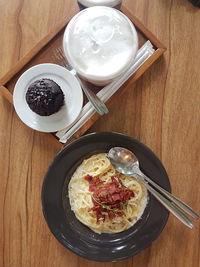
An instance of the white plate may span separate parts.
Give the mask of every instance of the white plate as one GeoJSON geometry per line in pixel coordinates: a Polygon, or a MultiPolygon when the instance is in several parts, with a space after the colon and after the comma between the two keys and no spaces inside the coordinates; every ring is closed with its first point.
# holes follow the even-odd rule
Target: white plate
{"type": "Polygon", "coordinates": [[[79,83],[75,77],[65,68],[55,64],[40,64],[31,68],[24,72],[15,85],[13,97],[14,101],[14,106],[17,113],[21,120],[28,126],[33,129],[43,132],[54,132],[62,129],[66,127],[71,125],[76,119],[80,113],[82,108],[83,102],[83,95],[82,90],[79,83]],[[37,80],[42,78],[46,78],[51,79],[57,83],[61,88],[64,94],[64,104],[59,111],[49,116],[41,116],[32,111],[29,107],[27,103],[25,98],[27,90],[30,84],[37,80]]]}

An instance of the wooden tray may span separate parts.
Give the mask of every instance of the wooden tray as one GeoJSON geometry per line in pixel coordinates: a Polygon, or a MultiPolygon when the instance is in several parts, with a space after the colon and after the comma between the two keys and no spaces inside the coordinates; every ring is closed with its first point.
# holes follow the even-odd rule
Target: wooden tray
{"type": "MultiPolygon", "coordinates": [[[[71,18],[67,17],[49,34],[44,38],[34,47],[7,73],[0,79],[0,91],[7,100],[11,103],[13,103],[13,98],[12,93],[16,82],[23,72],[32,66],[43,63],[56,63],[52,56],[56,48],[61,47],[63,35],[65,28],[67,24],[71,18]]],[[[128,16],[135,26],[138,32],[139,42],[139,48],[149,39],[154,46],[155,52],[145,61],[134,74],[106,103],[109,108],[124,92],[126,87],[130,87],[165,51],[166,49],[163,45],[144,25],[123,6],[122,5],[121,11],[128,16]]],[[[84,134],[93,124],[100,116],[99,114],[95,113],[67,142],[65,145],[61,144],[53,133],[46,134],[53,143],[57,145],[57,147],[61,148],[68,143],[84,134]]],[[[90,87],[97,92],[102,88],[90,87]]],[[[85,98],[85,102],[87,101],[85,98]]]]}

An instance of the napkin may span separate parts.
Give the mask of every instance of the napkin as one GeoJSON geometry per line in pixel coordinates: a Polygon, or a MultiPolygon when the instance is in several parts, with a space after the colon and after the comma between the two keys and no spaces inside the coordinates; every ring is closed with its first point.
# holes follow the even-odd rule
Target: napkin
{"type": "MultiPolygon", "coordinates": [[[[133,64],[128,71],[117,78],[112,82],[108,85],[102,88],[97,94],[100,99],[104,102],[105,102],[124,84],[136,71],[155,51],[150,41],[148,40],[138,51],[134,60],[133,64]]],[[[81,113],[80,114],[73,124],[66,128],[55,133],[61,143],[66,143],[69,138],[87,122],[90,118],[96,112],[94,108],[90,102],[88,102],[82,109],[81,113]]]]}

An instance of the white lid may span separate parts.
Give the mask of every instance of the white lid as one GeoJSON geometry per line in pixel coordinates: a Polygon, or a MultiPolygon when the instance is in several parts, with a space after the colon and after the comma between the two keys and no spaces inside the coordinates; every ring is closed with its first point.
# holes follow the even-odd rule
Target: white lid
{"type": "Polygon", "coordinates": [[[114,7],[121,3],[123,1],[121,0],[78,0],[79,3],[86,7],[99,6],[103,6],[114,7]]]}
{"type": "Polygon", "coordinates": [[[109,80],[114,78],[125,71],[132,64],[138,48],[138,40],[137,33],[134,26],[127,16],[115,9],[108,7],[98,6],[88,8],[80,12],[72,18],[65,30],[63,42],[63,47],[67,60],[68,58],[69,63],[79,74],[88,79],[99,81],[109,80]]]}

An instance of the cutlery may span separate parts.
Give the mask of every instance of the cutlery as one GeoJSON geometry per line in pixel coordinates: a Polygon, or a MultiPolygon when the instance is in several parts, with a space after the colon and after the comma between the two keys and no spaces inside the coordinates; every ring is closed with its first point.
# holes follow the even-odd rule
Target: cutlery
{"type": "Polygon", "coordinates": [[[182,201],[174,196],[170,193],[161,187],[144,174],[141,171],[139,167],[139,162],[136,156],[132,152],[127,149],[119,147],[115,147],[109,150],[108,156],[113,166],[121,173],[129,176],[133,176],[145,185],[145,186],[154,196],[158,200],[174,215],[186,225],[190,228],[193,228],[194,224],[192,222],[181,210],[181,209],[196,219],[199,219],[200,217],[197,213],[193,211],[191,207],[190,207],[182,201]],[[160,191],[163,194],[161,194],[154,189],[155,188],[160,191]],[[154,188],[151,186],[153,184],[154,188]],[[166,196],[167,198],[163,197],[166,196]],[[175,203],[176,205],[172,204],[175,203]]]}
{"type": "Polygon", "coordinates": [[[57,62],[58,60],[59,64],[66,68],[75,76],[82,88],[82,89],[87,97],[88,99],[94,107],[96,111],[97,112],[101,115],[107,114],[109,111],[105,104],[103,102],[94,92],[84,85],[82,81],[77,74],[75,69],[74,69],[69,65],[68,65],[62,49],[63,48],[57,48],[54,53],[54,56],[57,62]]]}

